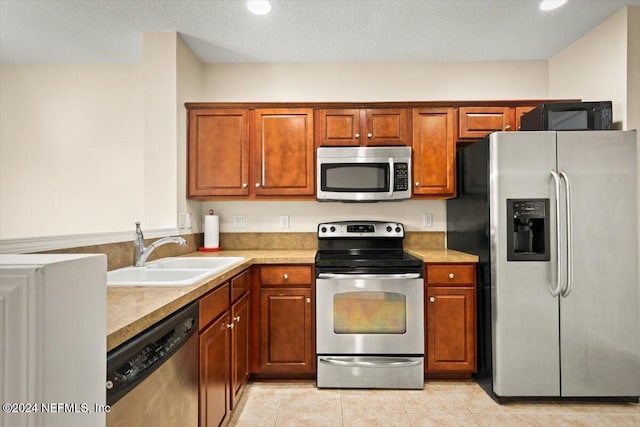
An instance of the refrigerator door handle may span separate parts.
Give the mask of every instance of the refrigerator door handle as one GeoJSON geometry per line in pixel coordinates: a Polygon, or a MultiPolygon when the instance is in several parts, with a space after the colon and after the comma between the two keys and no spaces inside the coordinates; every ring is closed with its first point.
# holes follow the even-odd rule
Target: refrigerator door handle
{"type": "Polygon", "coordinates": [[[557,245],[556,249],[557,253],[557,280],[555,288],[549,290],[551,294],[554,298],[559,295],[562,289],[562,272],[561,265],[562,267],[561,244],[561,220],[559,202],[560,204],[560,178],[557,172],[551,169],[550,173],[554,180],[555,190],[556,214],[556,241],[557,245]]]}
{"type": "Polygon", "coordinates": [[[573,291],[573,259],[572,236],[572,196],[570,180],[566,172],[561,170],[559,173],[565,184],[566,198],[566,213],[567,219],[566,226],[567,248],[567,283],[561,293],[562,297],[566,297],[573,291]]]}

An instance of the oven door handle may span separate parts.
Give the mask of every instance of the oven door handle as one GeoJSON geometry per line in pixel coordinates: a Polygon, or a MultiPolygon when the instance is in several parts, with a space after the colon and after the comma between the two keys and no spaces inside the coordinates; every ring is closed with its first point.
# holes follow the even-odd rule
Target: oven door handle
{"type": "Polygon", "coordinates": [[[358,358],[344,358],[320,357],[318,362],[322,363],[344,367],[407,367],[420,365],[423,362],[419,359],[406,359],[395,357],[390,357],[386,358],[382,357],[378,357],[373,360],[358,360],[358,358]]]}
{"type": "Polygon", "coordinates": [[[335,273],[321,273],[317,275],[319,279],[353,279],[351,280],[361,279],[391,280],[416,279],[420,278],[420,273],[385,274],[357,274],[335,273]]]}

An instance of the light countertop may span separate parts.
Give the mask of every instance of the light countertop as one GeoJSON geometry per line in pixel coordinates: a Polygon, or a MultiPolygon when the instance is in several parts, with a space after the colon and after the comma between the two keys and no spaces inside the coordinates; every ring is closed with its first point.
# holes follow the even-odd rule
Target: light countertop
{"type": "MultiPolygon", "coordinates": [[[[258,264],[314,264],[316,250],[230,250],[218,252],[194,252],[183,256],[238,256],[246,258],[243,262],[224,270],[214,277],[191,286],[171,287],[128,287],[120,286],[107,288],[107,352],[128,340],[178,309],[190,303],[251,266],[258,264]]],[[[451,263],[471,263],[479,261],[477,256],[447,249],[419,249],[405,248],[406,252],[423,259],[424,262],[451,263]]]]}

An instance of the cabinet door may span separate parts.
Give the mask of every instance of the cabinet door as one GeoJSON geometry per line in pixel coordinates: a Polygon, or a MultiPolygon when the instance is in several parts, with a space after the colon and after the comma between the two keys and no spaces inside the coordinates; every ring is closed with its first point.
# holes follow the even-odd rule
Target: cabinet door
{"type": "Polygon", "coordinates": [[[465,138],[480,139],[495,131],[513,130],[512,109],[508,107],[461,107],[459,110],[459,138],[465,138]]]}
{"type": "Polygon", "coordinates": [[[413,109],[413,174],[414,186],[413,195],[430,195],[455,196],[455,147],[456,143],[455,126],[455,110],[451,108],[424,108],[420,109],[413,109]]]}
{"type": "Polygon", "coordinates": [[[249,294],[246,294],[232,306],[232,321],[234,325],[232,329],[231,358],[231,409],[234,409],[237,405],[240,393],[247,381],[249,376],[249,352],[249,294]]]}
{"type": "Polygon", "coordinates": [[[368,109],[366,112],[366,138],[364,138],[364,145],[373,146],[402,145],[410,145],[409,113],[407,109],[368,109]]]}
{"type": "Polygon", "coordinates": [[[310,288],[284,288],[282,289],[261,289],[261,373],[314,373],[312,309],[310,288]]]}
{"type": "Polygon", "coordinates": [[[230,317],[228,311],[202,332],[200,336],[200,423],[200,427],[217,427],[221,425],[229,414],[230,408],[230,382],[229,378],[230,372],[229,353],[230,331],[230,317]]]}
{"type": "Polygon", "coordinates": [[[313,195],[315,190],[314,171],[313,109],[256,109],[255,135],[255,156],[255,195],[313,195]]]}
{"type": "Polygon", "coordinates": [[[188,128],[188,197],[195,198],[213,196],[228,196],[249,195],[249,138],[248,111],[243,109],[208,109],[206,110],[190,110],[188,128]]]}
{"type": "Polygon", "coordinates": [[[473,288],[427,287],[426,296],[427,327],[426,372],[474,372],[476,368],[475,345],[475,292],[473,288]]]}
{"type": "Polygon", "coordinates": [[[316,126],[316,146],[359,146],[361,137],[360,128],[360,109],[321,109],[316,112],[315,128],[316,126]]]}

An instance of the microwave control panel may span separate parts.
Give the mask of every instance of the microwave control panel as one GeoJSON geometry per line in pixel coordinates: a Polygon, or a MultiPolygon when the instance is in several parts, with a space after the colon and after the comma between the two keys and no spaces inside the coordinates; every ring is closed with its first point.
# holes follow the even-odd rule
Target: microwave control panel
{"type": "Polygon", "coordinates": [[[409,188],[408,163],[398,163],[394,165],[394,191],[407,191],[409,188]]]}

